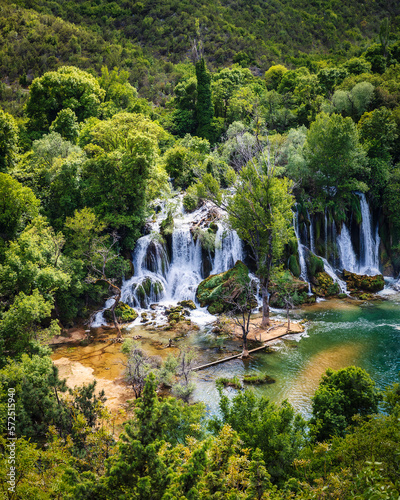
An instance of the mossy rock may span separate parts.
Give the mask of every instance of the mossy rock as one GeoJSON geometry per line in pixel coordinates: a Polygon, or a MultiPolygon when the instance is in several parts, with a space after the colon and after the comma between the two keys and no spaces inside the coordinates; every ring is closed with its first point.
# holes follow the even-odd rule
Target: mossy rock
{"type": "Polygon", "coordinates": [[[312,292],[318,296],[323,297],[329,297],[338,295],[340,292],[340,288],[338,284],[334,282],[332,278],[329,274],[324,271],[321,271],[311,278],[311,286],[312,292]]]}
{"type": "Polygon", "coordinates": [[[383,289],[384,287],[384,278],[381,274],[373,276],[364,275],[360,275],[343,270],[343,276],[347,284],[348,288],[357,291],[375,293],[383,289]]]}
{"type": "Polygon", "coordinates": [[[295,255],[291,255],[289,258],[289,269],[294,276],[298,278],[300,276],[301,272],[300,266],[297,258],[295,255]]]}
{"type": "MultiPolygon", "coordinates": [[[[202,307],[207,306],[208,310],[211,314],[219,314],[228,311],[231,307],[229,303],[229,296],[227,297],[228,288],[233,298],[237,290],[236,283],[248,278],[248,269],[243,262],[237,261],[234,267],[227,271],[216,275],[211,275],[200,283],[196,292],[196,297],[202,307]]],[[[256,307],[257,302],[254,296],[254,304],[251,305],[256,307]]]]}
{"type": "Polygon", "coordinates": [[[168,317],[168,322],[170,325],[174,325],[179,322],[187,319],[185,313],[182,306],[178,304],[178,306],[165,310],[168,317]]]}
{"type": "Polygon", "coordinates": [[[197,308],[195,304],[192,300],[184,300],[179,302],[178,301],[178,306],[179,305],[186,308],[193,310],[197,308]]]}
{"type": "Polygon", "coordinates": [[[313,252],[308,251],[307,253],[306,251],[306,259],[308,274],[312,277],[322,272],[324,272],[324,264],[321,258],[312,253],[313,252]]]}
{"type": "Polygon", "coordinates": [[[246,384],[254,385],[269,384],[275,383],[275,379],[266,374],[245,374],[244,376],[243,383],[246,384]]]}
{"type": "MultiPolygon", "coordinates": [[[[298,306],[302,304],[307,302],[308,296],[308,284],[305,282],[292,275],[291,276],[293,293],[291,293],[291,301],[294,306],[298,306]]],[[[270,286],[270,290],[271,294],[270,299],[270,304],[272,307],[285,308],[286,304],[282,292],[277,284],[271,281],[270,286]]]]}
{"type": "MultiPolygon", "coordinates": [[[[125,323],[132,322],[138,317],[138,313],[126,303],[120,301],[116,307],[115,311],[117,319],[119,323],[125,323]]],[[[113,321],[111,309],[107,309],[104,313],[104,316],[108,323],[113,321]]]]}
{"type": "Polygon", "coordinates": [[[174,221],[172,211],[169,211],[167,217],[161,222],[160,227],[160,232],[164,237],[171,236],[173,232],[174,228],[174,221]]]}

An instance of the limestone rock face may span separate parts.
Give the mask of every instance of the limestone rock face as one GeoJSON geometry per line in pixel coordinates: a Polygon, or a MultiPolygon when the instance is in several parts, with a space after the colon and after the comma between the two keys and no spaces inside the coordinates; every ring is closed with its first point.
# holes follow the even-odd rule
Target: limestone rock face
{"type": "MultiPolygon", "coordinates": [[[[197,288],[196,297],[202,307],[208,306],[208,311],[212,314],[218,314],[228,311],[231,307],[229,303],[229,297],[227,297],[227,293],[231,294],[233,299],[236,297],[235,293],[239,287],[239,281],[240,279],[248,276],[248,269],[244,263],[240,261],[237,261],[234,267],[227,271],[222,273],[210,276],[201,282],[197,288]]],[[[255,306],[257,304],[254,298],[255,306]]]]}
{"type": "Polygon", "coordinates": [[[316,275],[312,277],[311,284],[311,291],[320,297],[328,297],[338,295],[340,292],[340,288],[338,284],[333,281],[332,277],[327,274],[324,270],[320,272],[316,273],[316,275]]]}
{"type": "Polygon", "coordinates": [[[358,275],[345,270],[343,272],[343,277],[347,284],[347,288],[351,291],[358,292],[367,292],[376,293],[384,288],[384,278],[381,274],[373,276],[365,275],[358,275]]]}
{"type": "MultiPolygon", "coordinates": [[[[125,323],[132,322],[138,317],[138,313],[132,308],[127,304],[121,301],[120,301],[117,306],[115,310],[116,316],[119,323],[125,323]]],[[[105,318],[108,322],[112,322],[112,314],[110,308],[103,313],[105,318]]]]}

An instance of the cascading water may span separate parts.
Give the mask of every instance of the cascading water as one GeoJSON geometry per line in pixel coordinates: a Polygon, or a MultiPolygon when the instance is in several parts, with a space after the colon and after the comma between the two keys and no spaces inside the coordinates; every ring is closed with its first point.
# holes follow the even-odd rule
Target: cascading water
{"type": "Polygon", "coordinates": [[[210,274],[218,274],[234,266],[237,260],[242,260],[243,258],[242,243],[236,232],[227,229],[222,223],[218,223],[218,228],[215,241],[215,256],[212,270],[210,274]]]}
{"type": "Polygon", "coordinates": [[[347,226],[343,223],[340,235],[338,236],[337,241],[339,251],[340,261],[341,268],[351,272],[358,272],[357,259],[353,247],[350,234],[347,226]]]}
{"type": "Polygon", "coordinates": [[[201,247],[199,239],[195,242],[190,231],[189,227],[181,227],[174,230],[172,237],[172,257],[171,262],[166,279],[167,284],[165,289],[165,293],[161,300],[165,301],[195,300],[195,293],[198,285],[202,279],[201,270],[201,247]]]}
{"type": "Polygon", "coordinates": [[[322,260],[324,264],[324,269],[327,274],[332,278],[334,282],[338,284],[342,293],[347,293],[347,286],[345,282],[338,277],[336,273],[332,267],[326,259],[322,257],[320,257],[322,260]]]}
{"type": "MultiPolygon", "coordinates": [[[[121,300],[127,303],[140,311],[144,311],[152,307],[152,316],[157,315],[156,322],[161,323],[165,322],[166,318],[163,314],[164,308],[183,300],[192,300],[196,302],[195,295],[198,285],[205,277],[202,273],[202,250],[199,236],[195,238],[191,229],[203,220],[207,214],[207,207],[202,207],[191,214],[184,214],[181,207],[177,207],[171,247],[171,256],[169,260],[166,243],[158,232],[161,220],[166,217],[166,210],[162,211],[158,219],[150,224],[152,229],[151,234],[142,237],[137,241],[133,254],[132,261],[134,269],[134,276],[123,283],[121,291],[121,300]]],[[[211,275],[223,272],[234,266],[237,260],[243,260],[242,243],[236,232],[228,229],[223,223],[219,222],[215,240],[216,246],[212,264],[211,275]]],[[[199,322],[204,321],[205,311],[198,309],[192,312],[192,318],[199,322]]],[[[105,322],[101,311],[96,317],[96,322],[91,326],[99,326],[105,322]]],[[[208,320],[213,318],[207,313],[208,320]]]]}
{"type": "Polygon", "coordinates": [[[307,268],[305,259],[304,254],[304,247],[300,240],[299,231],[298,213],[297,210],[294,214],[294,222],[293,222],[295,234],[298,244],[298,248],[300,268],[300,278],[308,284],[309,289],[309,293],[311,293],[311,286],[308,280],[307,268]]]}
{"type": "Polygon", "coordinates": [[[310,247],[311,252],[315,254],[315,242],[313,225],[313,221],[309,213],[308,208],[307,210],[307,216],[310,223],[309,228],[310,247]]]}
{"type": "Polygon", "coordinates": [[[359,274],[366,274],[373,275],[380,274],[379,267],[379,246],[380,240],[377,228],[374,239],[372,232],[372,225],[369,207],[364,193],[359,193],[362,218],[362,223],[360,229],[360,244],[361,250],[359,274]]]}
{"type": "Polygon", "coordinates": [[[324,220],[325,238],[325,258],[328,259],[328,222],[326,210],[325,208],[324,216],[324,220]]]}

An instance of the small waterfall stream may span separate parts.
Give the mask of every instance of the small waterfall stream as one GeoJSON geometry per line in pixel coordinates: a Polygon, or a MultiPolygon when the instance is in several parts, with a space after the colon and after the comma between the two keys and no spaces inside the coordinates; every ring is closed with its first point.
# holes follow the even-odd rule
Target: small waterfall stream
{"type": "Polygon", "coordinates": [[[218,223],[218,229],[216,234],[215,249],[215,255],[212,270],[210,274],[218,274],[234,266],[237,260],[242,260],[243,256],[242,243],[236,232],[229,230],[223,223],[218,223]]]}
{"type": "Polygon", "coordinates": [[[358,272],[357,259],[352,245],[350,233],[346,225],[343,222],[341,233],[337,238],[337,242],[339,251],[340,261],[341,268],[351,272],[358,272]]]}
{"type": "Polygon", "coordinates": [[[372,234],[372,224],[369,206],[364,193],[359,194],[362,217],[362,223],[360,229],[360,238],[361,254],[360,259],[359,274],[364,274],[375,275],[380,273],[379,268],[379,248],[380,240],[377,227],[375,234],[375,239],[372,234]]]}
{"type": "Polygon", "coordinates": [[[298,244],[298,248],[300,268],[300,278],[307,283],[308,283],[309,293],[311,293],[311,285],[308,279],[307,268],[306,261],[304,255],[304,246],[301,242],[300,237],[299,227],[298,214],[297,210],[294,214],[294,219],[293,224],[296,237],[298,244]]]}

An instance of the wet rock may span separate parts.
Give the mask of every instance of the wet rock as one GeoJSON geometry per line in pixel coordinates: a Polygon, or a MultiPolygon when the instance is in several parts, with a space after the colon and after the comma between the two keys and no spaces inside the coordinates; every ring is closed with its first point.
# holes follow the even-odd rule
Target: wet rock
{"type": "Polygon", "coordinates": [[[192,300],[185,300],[178,302],[178,305],[183,306],[181,307],[187,308],[193,310],[197,308],[195,304],[192,300]]]}
{"type": "MultiPolygon", "coordinates": [[[[308,284],[292,275],[291,277],[292,281],[292,285],[291,287],[293,291],[291,295],[292,303],[296,306],[308,302],[308,284]]],[[[285,308],[286,304],[284,298],[281,291],[275,282],[271,282],[270,287],[270,304],[272,307],[285,308]]]]}
{"type": "MultiPolygon", "coordinates": [[[[138,313],[134,309],[124,302],[120,301],[116,307],[115,312],[117,319],[119,323],[127,323],[132,322],[138,317],[138,313]]],[[[108,323],[113,321],[112,314],[111,310],[109,309],[104,312],[104,316],[108,323]]]]}
{"type": "Polygon", "coordinates": [[[374,276],[364,275],[360,275],[343,270],[343,277],[347,284],[347,288],[351,291],[356,292],[365,292],[376,293],[384,288],[384,279],[383,275],[379,274],[374,276]]]}
{"type": "MultiPolygon", "coordinates": [[[[211,314],[216,314],[228,311],[232,306],[229,302],[232,300],[236,299],[239,289],[240,289],[239,280],[248,277],[248,269],[243,262],[237,261],[234,267],[227,271],[222,273],[210,276],[201,282],[198,287],[196,293],[196,297],[202,307],[207,306],[208,310],[211,314]]],[[[257,303],[254,296],[254,307],[256,307],[257,303]]]]}
{"type": "Polygon", "coordinates": [[[317,273],[312,277],[311,282],[311,289],[313,293],[320,297],[329,297],[338,295],[340,292],[340,288],[338,284],[334,282],[334,281],[330,275],[324,271],[322,271],[317,273]]]}

